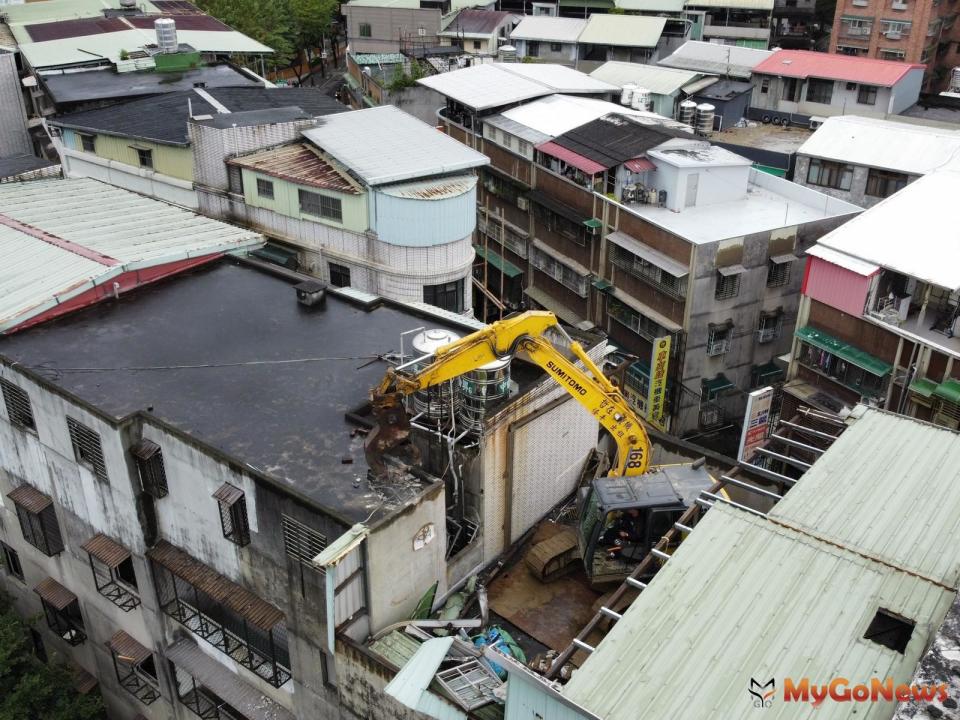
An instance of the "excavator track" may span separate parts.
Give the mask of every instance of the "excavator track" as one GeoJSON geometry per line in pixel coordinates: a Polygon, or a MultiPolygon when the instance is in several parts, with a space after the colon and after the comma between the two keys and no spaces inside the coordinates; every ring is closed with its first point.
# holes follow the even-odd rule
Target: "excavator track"
{"type": "Polygon", "coordinates": [[[560,577],[576,567],[576,562],[581,558],[574,529],[563,525],[553,536],[533,546],[524,557],[524,561],[531,572],[542,582],[548,582],[560,577]]]}

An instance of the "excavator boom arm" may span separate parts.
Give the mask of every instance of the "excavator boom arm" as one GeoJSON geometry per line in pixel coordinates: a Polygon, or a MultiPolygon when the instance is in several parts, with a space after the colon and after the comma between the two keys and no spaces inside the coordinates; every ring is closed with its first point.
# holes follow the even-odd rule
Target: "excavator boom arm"
{"type": "Polygon", "coordinates": [[[530,311],[492,324],[437,350],[430,364],[413,374],[391,368],[380,385],[372,394],[373,410],[381,425],[368,442],[368,459],[372,468],[383,468],[381,454],[400,438],[406,439],[408,428],[399,433],[389,425],[394,424],[401,405],[400,398],[450,380],[496,360],[521,351],[542,368],[610,432],[618,448],[617,465],[610,470],[612,475],[640,475],[648,470],[650,444],[644,427],[619,390],[601,371],[578,343],[571,340],[571,351],[584,367],[572,362],[543,336],[551,327],[563,332],[552,312],[530,311]]]}

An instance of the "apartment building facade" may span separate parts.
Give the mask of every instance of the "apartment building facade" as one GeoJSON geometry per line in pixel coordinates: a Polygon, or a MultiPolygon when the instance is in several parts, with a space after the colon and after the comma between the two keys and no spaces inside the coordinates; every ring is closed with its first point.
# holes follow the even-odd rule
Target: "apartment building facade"
{"type": "Polygon", "coordinates": [[[804,251],[819,237],[860,210],[856,207],[751,169],[749,161],[676,128],[677,124],[646,112],[632,118],[614,105],[575,128],[561,128],[553,118],[565,96],[546,98],[500,112],[470,108],[470,90],[446,84],[448,103],[438,118],[452,136],[488,154],[492,164],[481,173],[478,231],[477,306],[497,315],[520,306],[549,308],[572,326],[600,328],[622,352],[639,357],[628,374],[627,391],[645,412],[651,350],[655,338],[671,337],[669,429],[676,434],[693,433],[726,424],[741,413],[746,390],[783,377],[774,360],[787,351],[796,315],[804,251]]]}
{"type": "Polygon", "coordinates": [[[922,64],[926,66],[923,81],[924,92],[940,92],[947,86],[951,69],[960,63],[956,42],[960,37],[956,22],[959,11],[953,2],[917,2],[913,0],[843,0],[837,3],[830,42],[830,53],[922,64]]]}
{"type": "Polygon", "coordinates": [[[833,411],[862,402],[957,429],[960,421],[960,318],[957,243],[943,235],[944,202],[951,198],[960,174],[949,167],[925,175],[823,238],[811,249],[785,392],[833,411]]]}

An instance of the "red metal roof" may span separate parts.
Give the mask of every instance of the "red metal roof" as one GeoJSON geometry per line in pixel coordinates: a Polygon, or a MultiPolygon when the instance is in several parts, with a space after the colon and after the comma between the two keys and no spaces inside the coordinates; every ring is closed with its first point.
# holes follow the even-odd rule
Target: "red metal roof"
{"type": "Polygon", "coordinates": [[[229,164],[249,169],[266,175],[288,180],[294,183],[337,191],[348,194],[359,194],[359,189],[341,172],[308,145],[303,143],[296,143],[269,150],[261,151],[228,160],[229,164]]]}
{"type": "Polygon", "coordinates": [[[553,141],[549,141],[536,146],[536,149],[541,151],[551,156],[559,159],[591,176],[604,171],[606,167],[598,163],[557,144],[553,141]]]}
{"type": "Polygon", "coordinates": [[[629,170],[633,172],[642,172],[656,169],[656,165],[646,158],[642,157],[627,160],[623,165],[629,170]]]}
{"type": "Polygon", "coordinates": [[[861,83],[888,87],[894,85],[912,69],[924,69],[924,65],[837,54],[798,50],[779,50],[755,67],[753,71],[755,73],[801,78],[813,77],[861,83]]]}

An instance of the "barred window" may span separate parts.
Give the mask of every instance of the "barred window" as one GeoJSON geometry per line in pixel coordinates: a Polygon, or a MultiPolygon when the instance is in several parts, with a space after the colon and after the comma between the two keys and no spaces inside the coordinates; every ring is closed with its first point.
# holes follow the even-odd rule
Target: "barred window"
{"type": "Polygon", "coordinates": [[[266,179],[257,178],[256,183],[258,196],[267,199],[274,199],[274,185],[272,181],[264,180],[266,179]]]}
{"type": "Polygon", "coordinates": [[[303,190],[299,190],[299,203],[301,212],[318,217],[334,220],[338,222],[342,222],[342,204],[340,199],[331,197],[317,193],[303,190]]]}
{"type": "Polygon", "coordinates": [[[54,556],[63,551],[64,547],[52,499],[29,485],[22,484],[7,495],[13,501],[24,540],[48,556],[54,556]]]}
{"type": "Polygon", "coordinates": [[[143,439],[130,449],[135,459],[143,491],[154,498],[159,499],[165,497],[168,493],[168,488],[161,448],[154,442],[143,439]]]}
{"type": "Polygon", "coordinates": [[[778,287],[786,285],[789,281],[791,265],[791,262],[783,262],[777,263],[772,260],[768,260],[768,272],[766,284],[767,287],[778,287]]]}
{"type": "Polygon", "coordinates": [[[101,533],[88,540],[82,547],[88,554],[89,562],[97,591],[126,613],[140,605],[139,589],[130,551],[126,548],[101,533]]]}
{"type": "Polygon", "coordinates": [[[761,344],[771,342],[781,335],[783,316],[780,310],[771,312],[761,312],[757,332],[757,342],[761,344]]]}
{"type": "Polygon", "coordinates": [[[118,682],[127,691],[145,705],[149,705],[160,698],[158,677],[153,655],[149,649],[142,645],[124,631],[118,631],[107,644],[111,654],[118,682]]]}
{"type": "Polygon", "coordinates": [[[730,349],[732,335],[732,325],[728,324],[716,325],[711,324],[708,329],[707,350],[707,356],[716,356],[724,354],[730,349]]]}
{"type": "Polygon", "coordinates": [[[295,560],[301,565],[313,570],[319,570],[311,561],[326,548],[326,536],[287,515],[283,514],[281,520],[285,551],[287,555],[295,560]]]}
{"type": "Polygon", "coordinates": [[[330,279],[330,284],[334,287],[349,287],[351,283],[350,268],[344,265],[328,262],[330,279]]]}
{"type": "Polygon", "coordinates": [[[94,135],[78,133],[81,145],[81,149],[86,152],[95,152],[96,147],[94,135]]]}
{"type": "Polygon", "coordinates": [[[586,276],[582,276],[572,269],[535,246],[532,252],[532,262],[533,266],[582,297],[586,297],[588,292],[588,282],[586,276]]]}
{"type": "Polygon", "coordinates": [[[244,492],[230,483],[225,483],[212,495],[218,502],[219,512],[223,535],[227,539],[241,547],[250,544],[250,534],[244,492]]]}
{"type": "Polygon", "coordinates": [[[687,285],[686,277],[677,277],[656,265],[632,253],[626,249],[614,244],[611,253],[611,260],[613,264],[634,276],[646,281],[655,287],[674,297],[685,297],[687,285]]]}
{"type": "Polygon", "coordinates": [[[49,628],[69,644],[75,646],[83,643],[86,639],[85,627],[76,595],[52,578],[47,577],[33,589],[40,597],[47,623],[49,628]]]}
{"type": "Polygon", "coordinates": [[[715,299],[719,300],[733,298],[739,294],[740,282],[740,273],[725,274],[719,271],[716,278],[715,299]]]}
{"type": "Polygon", "coordinates": [[[0,541],[0,551],[2,551],[3,563],[7,573],[21,582],[25,582],[25,577],[18,553],[13,548],[0,541]]]}
{"type": "Polygon", "coordinates": [[[75,457],[79,463],[88,467],[100,481],[107,482],[108,478],[99,434],[71,417],[67,417],[66,419],[75,457]]]}
{"type": "Polygon", "coordinates": [[[906,186],[909,177],[903,173],[882,170],[871,168],[868,173],[867,183],[865,193],[870,196],[883,198],[888,197],[906,186]]]}
{"type": "Polygon", "coordinates": [[[29,398],[25,390],[4,379],[0,379],[0,386],[6,410],[10,423],[25,429],[35,431],[36,427],[29,398]]]}

